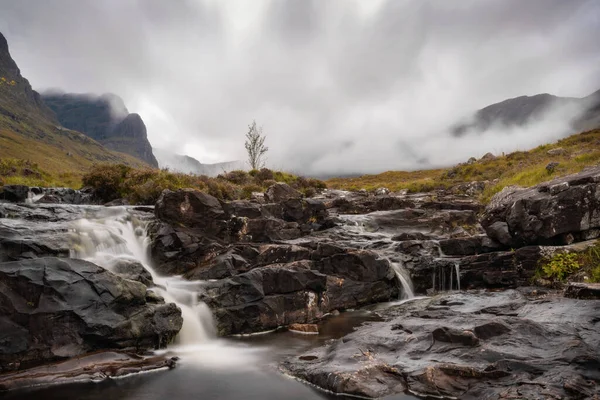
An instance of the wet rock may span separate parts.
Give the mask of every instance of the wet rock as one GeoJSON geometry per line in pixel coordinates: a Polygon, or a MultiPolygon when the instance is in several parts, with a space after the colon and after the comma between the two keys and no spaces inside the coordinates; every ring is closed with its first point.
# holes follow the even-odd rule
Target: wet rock
{"type": "Polygon", "coordinates": [[[108,207],[117,206],[124,206],[129,205],[129,202],[125,199],[121,198],[110,201],[104,204],[104,206],[108,207]]]}
{"type": "Polygon", "coordinates": [[[463,345],[468,346],[476,346],[479,344],[479,340],[472,331],[464,330],[460,330],[444,327],[435,329],[432,333],[432,338],[434,342],[437,341],[449,343],[454,343],[463,345]]]}
{"type": "Polygon", "coordinates": [[[63,384],[78,382],[96,382],[136,373],[146,372],[166,368],[173,369],[176,364],[176,358],[160,356],[141,356],[129,353],[113,352],[101,352],[93,354],[75,357],[69,360],[16,372],[6,373],[0,376],[0,392],[5,391],[50,385],[63,384]]]}
{"type": "Polygon", "coordinates": [[[29,192],[29,187],[24,185],[6,185],[1,187],[0,188],[0,200],[3,200],[15,203],[21,203],[25,202],[28,198],[29,192]]]}
{"type": "Polygon", "coordinates": [[[429,235],[419,232],[403,232],[403,233],[396,235],[391,238],[392,241],[403,241],[424,240],[428,240],[435,239],[433,236],[429,235]]]}
{"type": "Polygon", "coordinates": [[[501,322],[491,321],[475,327],[473,330],[478,339],[486,340],[509,333],[511,332],[511,328],[501,322]]]}
{"type": "Polygon", "coordinates": [[[292,199],[300,199],[302,196],[302,194],[288,185],[284,183],[279,182],[269,187],[265,192],[265,200],[269,202],[278,203],[286,201],[292,199]]]}
{"type": "Polygon", "coordinates": [[[439,241],[440,248],[443,253],[448,256],[462,256],[473,255],[501,250],[503,246],[484,235],[480,235],[471,237],[452,239],[445,239],[439,241]]]}
{"type": "Polygon", "coordinates": [[[224,210],[220,202],[214,197],[200,191],[189,189],[180,189],[176,191],[164,190],[155,206],[155,212],[158,219],[173,224],[182,224],[190,228],[196,228],[208,235],[218,236],[223,235],[227,228],[226,220],[230,217],[224,210]]]}
{"type": "Polygon", "coordinates": [[[485,211],[481,223],[490,237],[506,245],[517,247],[529,244],[563,244],[565,235],[571,234],[575,241],[590,239],[590,232],[596,232],[600,225],[600,166],[580,173],[560,178],[528,189],[514,188],[506,188],[495,196],[485,211]]]}
{"type": "Polygon", "coordinates": [[[45,204],[58,204],[60,203],[60,199],[58,196],[50,194],[44,194],[43,196],[36,201],[36,203],[45,204]]]}
{"type": "Polygon", "coordinates": [[[393,272],[388,262],[378,258],[372,252],[351,250],[337,247],[316,245],[315,250],[293,245],[268,245],[259,247],[259,254],[253,259],[254,266],[247,271],[227,278],[204,284],[200,297],[214,312],[220,334],[248,333],[273,329],[282,326],[297,323],[313,323],[332,310],[351,308],[380,301],[386,301],[398,296],[398,290],[393,272]],[[256,266],[286,257],[289,256],[290,262],[279,263],[256,266]]]}
{"type": "Polygon", "coordinates": [[[153,278],[149,271],[145,269],[145,268],[140,262],[132,260],[117,259],[116,263],[113,264],[110,269],[112,272],[126,279],[132,280],[143,284],[148,287],[154,286],[153,278]]]}
{"type": "Polygon", "coordinates": [[[578,283],[572,282],[568,284],[565,290],[564,296],[569,298],[584,299],[589,299],[600,300],[600,283],[578,283]]]}
{"type": "Polygon", "coordinates": [[[288,326],[288,330],[295,332],[298,332],[308,334],[318,334],[319,332],[318,325],[314,324],[292,324],[288,326]]]}
{"type": "Polygon", "coordinates": [[[598,337],[593,328],[600,310],[600,302],[581,302],[556,296],[547,298],[543,301],[529,300],[518,291],[459,293],[449,294],[433,299],[423,299],[378,311],[383,320],[362,325],[349,335],[285,360],[280,367],[287,373],[335,393],[375,398],[403,393],[407,390],[421,397],[450,397],[463,399],[534,398],[592,398],[600,393],[598,337]],[[511,313],[488,313],[492,307],[511,311],[511,313]]]}
{"type": "Polygon", "coordinates": [[[139,283],[123,279],[98,266],[82,260],[49,258],[40,258],[14,262],[0,263],[0,285],[2,289],[0,297],[0,323],[3,339],[0,343],[0,369],[5,370],[32,367],[43,363],[76,356],[100,349],[116,349],[120,348],[151,349],[165,346],[182,327],[181,311],[173,304],[146,303],[146,287],[139,283]]]}

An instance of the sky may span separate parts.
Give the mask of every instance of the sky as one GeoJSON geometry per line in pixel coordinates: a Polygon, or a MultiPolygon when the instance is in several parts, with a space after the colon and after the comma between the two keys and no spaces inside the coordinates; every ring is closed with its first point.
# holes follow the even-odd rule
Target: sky
{"type": "Polygon", "coordinates": [[[123,98],[130,112],[139,112],[146,124],[151,145],[191,156],[204,163],[245,159],[244,135],[254,119],[267,137],[269,167],[307,174],[331,175],[446,166],[491,152],[522,150],[557,139],[568,130],[562,112],[552,112],[537,125],[508,131],[495,129],[483,134],[457,138],[448,134],[448,127],[479,108],[514,96],[550,93],[561,96],[584,97],[600,88],[600,1],[596,0],[404,0],[51,0],[0,0],[0,30],[7,38],[13,58],[36,90],[58,89],[78,93],[114,93],[123,98]]]}

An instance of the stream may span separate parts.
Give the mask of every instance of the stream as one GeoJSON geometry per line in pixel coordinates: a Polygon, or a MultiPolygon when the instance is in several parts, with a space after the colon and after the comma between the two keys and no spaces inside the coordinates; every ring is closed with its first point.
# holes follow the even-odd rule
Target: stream
{"type": "MultiPolygon", "coordinates": [[[[146,373],[94,383],[78,383],[10,392],[4,398],[15,400],[28,399],[32,396],[47,399],[103,399],[107,398],[130,399],[182,399],[195,398],[218,399],[309,399],[348,398],[325,392],[280,373],[276,367],[283,358],[301,353],[352,332],[354,328],[367,321],[380,320],[376,312],[367,309],[350,311],[326,318],[320,325],[320,335],[300,334],[286,331],[218,338],[215,332],[215,324],[209,308],[197,300],[197,293],[205,281],[188,281],[176,276],[160,276],[152,267],[149,251],[150,240],[146,229],[152,215],[126,207],[68,206],[61,210],[59,206],[46,206],[36,210],[34,206],[27,206],[32,213],[62,215],[56,221],[34,218],[27,220],[15,218],[1,218],[0,228],[18,230],[23,237],[44,236],[54,243],[68,242],[69,257],[85,259],[112,271],[119,260],[139,261],[151,275],[155,285],[153,289],[168,302],[175,302],[182,310],[183,326],[174,343],[157,353],[179,358],[178,366],[172,371],[146,373]]],[[[399,263],[393,262],[394,269],[403,287],[403,299],[414,297],[408,276],[399,263]]],[[[364,227],[349,219],[348,224],[355,227],[356,233],[365,234],[364,227]]],[[[408,395],[396,395],[388,399],[414,399],[408,395]]]]}

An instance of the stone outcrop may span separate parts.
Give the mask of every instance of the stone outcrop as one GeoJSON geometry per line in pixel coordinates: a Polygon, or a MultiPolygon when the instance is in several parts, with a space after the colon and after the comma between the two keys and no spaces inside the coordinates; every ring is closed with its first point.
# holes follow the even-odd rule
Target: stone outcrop
{"type": "Polygon", "coordinates": [[[384,320],[372,322],[357,328],[355,332],[299,355],[288,357],[280,366],[286,373],[337,394],[376,398],[409,392],[424,398],[493,399],[502,398],[526,399],[543,398],[593,398],[600,393],[600,355],[597,349],[598,338],[595,328],[600,302],[585,302],[548,295],[541,297],[526,295],[518,291],[510,290],[502,292],[460,293],[442,295],[432,299],[425,299],[378,311],[384,320]]]}
{"type": "Polygon", "coordinates": [[[269,200],[279,199],[278,203],[262,203],[250,201],[220,202],[212,196],[194,190],[164,191],[154,209],[158,220],[152,227],[152,253],[157,270],[164,274],[180,274],[191,280],[212,280],[203,285],[200,297],[213,310],[220,334],[248,333],[267,330],[296,323],[313,323],[332,310],[350,308],[379,301],[386,301],[398,296],[397,283],[389,262],[370,251],[363,251],[327,244],[307,238],[297,244],[283,242],[307,237],[332,225],[325,205],[321,200],[301,199],[298,193],[285,184],[276,184],[267,190],[269,200]]]}
{"type": "Polygon", "coordinates": [[[573,282],[568,285],[565,290],[565,297],[571,298],[582,299],[591,299],[600,300],[600,283],[593,284],[591,283],[575,283],[573,282]]]}
{"type": "Polygon", "coordinates": [[[181,311],[173,304],[165,304],[163,299],[148,291],[143,284],[121,278],[98,266],[82,260],[49,258],[0,263],[0,367],[2,371],[22,369],[48,362],[77,356],[93,351],[104,349],[127,349],[140,350],[164,347],[178,333],[182,325],[181,311]]]}
{"type": "Polygon", "coordinates": [[[564,177],[526,189],[513,187],[506,188],[493,197],[482,218],[481,223],[489,237],[507,246],[517,247],[535,244],[550,244],[561,245],[600,237],[600,167],[595,167],[581,173],[564,177]]]}

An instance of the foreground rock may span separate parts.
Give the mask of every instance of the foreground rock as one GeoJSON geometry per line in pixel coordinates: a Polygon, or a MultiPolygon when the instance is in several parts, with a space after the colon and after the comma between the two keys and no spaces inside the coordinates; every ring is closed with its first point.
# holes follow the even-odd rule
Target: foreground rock
{"type": "Polygon", "coordinates": [[[77,357],[61,362],[32,368],[27,370],[8,373],[0,375],[0,392],[11,390],[77,382],[97,382],[108,379],[126,376],[132,374],[175,367],[176,359],[159,356],[140,356],[135,354],[119,352],[100,352],[94,354],[77,357]]]}
{"type": "Polygon", "coordinates": [[[565,290],[565,297],[580,299],[589,299],[600,300],[600,283],[570,283],[565,290]]]}
{"type": "Polygon", "coordinates": [[[173,339],[182,326],[181,311],[173,304],[165,304],[163,299],[148,291],[143,284],[121,278],[96,265],[81,260],[49,258],[0,263],[0,367],[0,372],[32,367],[43,363],[77,356],[100,349],[124,349],[143,350],[163,347],[173,339]]]}
{"type": "Polygon", "coordinates": [[[281,365],[284,372],[336,393],[375,398],[407,391],[427,398],[496,399],[572,398],[591,399],[600,394],[600,339],[595,328],[600,310],[600,302],[583,302],[550,295],[544,298],[528,297],[517,290],[495,293],[459,293],[421,300],[379,312],[386,321],[368,323],[345,337],[301,355],[289,358],[281,365]]]}
{"type": "Polygon", "coordinates": [[[311,324],[330,312],[388,300],[398,297],[397,281],[388,261],[377,257],[373,252],[349,250],[329,245],[317,245],[313,250],[308,247],[271,245],[262,247],[258,259],[262,259],[267,265],[252,268],[247,272],[241,273],[228,278],[206,283],[200,298],[210,306],[217,321],[218,330],[221,335],[258,332],[294,324],[311,324]],[[297,256],[309,258],[298,261],[271,263],[278,259],[277,252],[281,255],[288,254],[283,259],[292,260],[297,256]]]}
{"type": "Polygon", "coordinates": [[[514,187],[506,188],[495,196],[485,211],[481,223],[489,237],[505,245],[515,247],[534,244],[548,244],[561,245],[600,237],[600,167],[595,167],[581,173],[564,177],[526,189],[514,187]]]}

